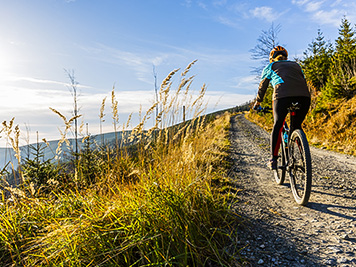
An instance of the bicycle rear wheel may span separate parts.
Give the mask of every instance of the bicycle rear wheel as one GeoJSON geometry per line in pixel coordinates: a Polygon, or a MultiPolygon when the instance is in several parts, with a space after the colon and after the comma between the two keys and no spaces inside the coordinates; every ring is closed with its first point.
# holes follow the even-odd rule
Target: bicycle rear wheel
{"type": "Polygon", "coordinates": [[[302,130],[298,129],[292,132],[289,148],[290,156],[289,173],[291,185],[292,192],[296,202],[300,205],[305,205],[308,203],[310,196],[312,184],[312,171],[310,150],[305,133],[302,130]]]}
{"type": "Polygon", "coordinates": [[[285,164],[286,166],[286,147],[283,138],[283,132],[281,133],[282,137],[282,142],[281,142],[278,154],[277,167],[276,171],[275,169],[274,172],[274,176],[275,180],[278,185],[282,185],[284,183],[286,171],[285,164]]]}

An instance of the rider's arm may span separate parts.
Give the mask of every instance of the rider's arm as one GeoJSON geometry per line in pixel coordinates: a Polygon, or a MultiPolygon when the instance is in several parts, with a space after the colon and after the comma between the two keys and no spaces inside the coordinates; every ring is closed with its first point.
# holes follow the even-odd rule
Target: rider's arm
{"type": "Polygon", "coordinates": [[[263,79],[262,79],[259,85],[257,96],[257,102],[262,102],[265,94],[268,87],[269,83],[270,80],[266,78],[265,78],[263,79]]]}
{"type": "Polygon", "coordinates": [[[271,79],[272,73],[272,64],[274,63],[272,63],[265,67],[262,73],[261,80],[259,86],[257,95],[257,99],[255,99],[259,102],[262,102],[268,87],[269,83],[271,79]]]}
{"type": "Polygon", "coordinates": [[[253,110],[258,110],[260,107],[260,102],[256,101],[253,107],[253,110]]]}

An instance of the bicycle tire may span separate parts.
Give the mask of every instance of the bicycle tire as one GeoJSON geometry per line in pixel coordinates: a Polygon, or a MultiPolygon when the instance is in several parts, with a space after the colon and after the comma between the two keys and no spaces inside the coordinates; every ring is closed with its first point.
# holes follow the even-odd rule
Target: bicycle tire
{"type": "Polygon", "coordinates": [[[306,205],[308,202],[310,197],[312,184],[312,171],[311,158],[309,146],[305,133],[302,130],[298,129],[293,131],[289,145],[290,161],[288,173],[290,178],[292,192],[295,200],[299,205],[306,205]]]}
{"type": "Polygon", "coordinates": [[[281,136],[281,142],[278,154],[277,167],[276,171],[275,169],[274,171],[274,175],[275,181],[278,185],[282,185],[284,183],[285,179],[286,171],[285,167],[286,163],[286,147],[283,139],[283,135],[284,133],[282,131],[281,136]]]}

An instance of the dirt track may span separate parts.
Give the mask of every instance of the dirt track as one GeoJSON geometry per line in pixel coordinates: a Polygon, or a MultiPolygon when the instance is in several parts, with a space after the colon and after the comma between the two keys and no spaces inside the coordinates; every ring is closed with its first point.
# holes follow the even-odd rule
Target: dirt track
{"type": "Polygon", "coordinates": [[[273,179],[273,173],[265,167],[269,154],[269,134],[259,127],[245,119],[243,113],[231,118],[231,130],[230,134],[232,145],[231,157],[234,163],[230,175],[235,179],[238,188],[242,189],[239,194],[240,200],[236,205],[237,212],[243,216],[245,220],[238,232],[238,245],[244,247],[241,251],[241,257],[248,259],[249,266],[356,266],[356,158],[311,147],[313,176],[313,184],[310,202],[306,207],[299,206],[295,203],[289,187],[288,176],[284,185],[277,185],[273,179]]]}

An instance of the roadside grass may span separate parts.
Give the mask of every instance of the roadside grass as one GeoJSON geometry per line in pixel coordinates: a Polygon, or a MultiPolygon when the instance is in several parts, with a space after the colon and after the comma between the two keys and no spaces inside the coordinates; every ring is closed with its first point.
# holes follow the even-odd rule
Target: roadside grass
{"type": "Polygon", "coordinates": [[[273,116],[271,113],[267,113],[261,114],[256,112],[256,111],[251,110],[245,113],[245,117],[249,120],[253,122],[268,132],[270,132],[272,131],[273,123],[273,116]]]}
{"type": "Polygon", "coordinates": [[[311,142],[316,146],[339,152],[356,156],[356,140],[355,136],[356,130],[356,96],[348,100],[343,100],[328,105],[327,109],[321,112],[314,114],[312,113],[307,117],[306,130],[311,142]]]}
{"type": "MultiPolygon", "coordinates": [[[[155,103],[147,112],[138,126],[132,131],[131,136],[135,143],[120,149],[118,154],[113,155],[106,149],[98,152],[91,162],[95,175],[90,177],[90,183],[85,179],[83,171],[61,174],[51,180],[51,193],[39,193],[39,189],[30,184],[25,184],[20,188],[6,188],[12,194],[10,199],[3,193],[0,205],[0,262],[5,266],[207,266],[215,265],[228,266],[239,261],[239,251],[234,245],[236,226],[239,222],[239,217],[230,207],[237,198],[230,187],[226,172],[229,165],[227,158],[229,146],[228,135],[230,114],[226,113],[213,119],[202,116],[205,85],[194,98],[188,93],[193,77],[185,78],[193,62],[182,72],[179,86],[171,98],[172,77],[178,70],[172,71],[163,82],[160,89],[160,103],[155,103]],[[187,109],[192,113],[192,120],[177,125],[181,105],[188,102],[187,109]],[[160,109],[155,125],[147,131],[143,130],[146,122],[159,105],[160,109]]],[[[23,180],[29,179],[24,175],[23,180]]]]}

